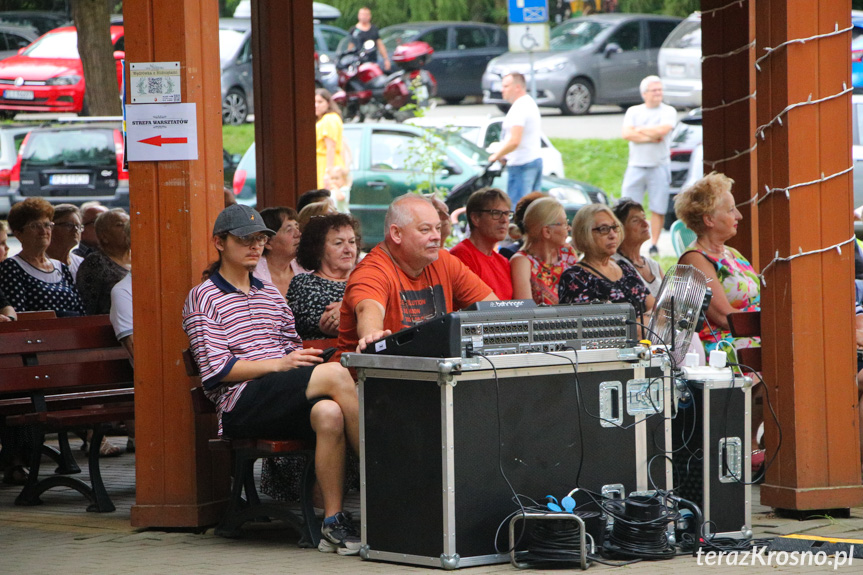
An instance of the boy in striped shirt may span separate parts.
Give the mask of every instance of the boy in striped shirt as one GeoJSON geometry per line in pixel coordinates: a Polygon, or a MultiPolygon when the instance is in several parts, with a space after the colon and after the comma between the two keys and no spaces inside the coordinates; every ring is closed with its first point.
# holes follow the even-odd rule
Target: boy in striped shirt
{"type": "Polygon", "coordinates": [[[295,329],[293,314],[275,286],[252,276],[267,240],[276,233],[265,226],[259,212],[238,203],[223,210],[217,218],[213,231],[213,242],[221,257],[205,274],[206,280],[190,291],[183,310],[183,324],[208,397],[216,404],[219,417],[219,432],[233,438],[312,439],[316,440],[315,469],[324,500],[325,516],[319,550],[352,556],[359,552],[360,542],[355,528],[342,511],[346,448],[348,443],[358,453],[358,401],[354,382],[347,370],[337,363],[322,363],[320,350],[304,349],[295,329]]]}

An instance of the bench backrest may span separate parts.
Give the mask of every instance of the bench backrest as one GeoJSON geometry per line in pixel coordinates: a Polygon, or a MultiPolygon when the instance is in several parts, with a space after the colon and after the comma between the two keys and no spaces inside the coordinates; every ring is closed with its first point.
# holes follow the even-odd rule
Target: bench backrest
{"type": "Polygon", "coordinates": [[[97,316],[35,320],[0,324],[0,396],[24,395],[37,391],[52,393],[126,387],[133,387],[133,372],[127,352],[117,341],[107,315],[97,316]]]}

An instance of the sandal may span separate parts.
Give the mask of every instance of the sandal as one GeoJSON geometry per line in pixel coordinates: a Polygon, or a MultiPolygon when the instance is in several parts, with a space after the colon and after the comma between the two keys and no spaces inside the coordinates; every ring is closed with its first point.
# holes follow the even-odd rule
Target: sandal
{"type": "Polygon", "coordinates": [[[7,468],[4,473],[2,480],[4,484],[15,485],[25,485],[28,479],[28,470],[22,465],[15,465],[7,468]]]}

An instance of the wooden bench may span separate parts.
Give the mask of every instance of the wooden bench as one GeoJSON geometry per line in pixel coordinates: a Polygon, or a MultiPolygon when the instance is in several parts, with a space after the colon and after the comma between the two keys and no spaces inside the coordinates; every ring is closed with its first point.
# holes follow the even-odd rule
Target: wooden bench
{"type": "Polygon", "coordinates": [[[69,487],[83,494],[90,501],[87,511],[108,512],[116,510],[101,479],[99,449],[108,422],[134,419],[133,374],[127,351],[116,340],[108,315],[71,318],[38,319],[0,324],[0,416],[5,417],[6,426],[31,425],[33,430],[28,480],[16,500],[16,505],[37,505],[42,503],[39,495],[54,487],[69,487]],[[63,433],[92,428],[93,434],[88,460],[90,485],[77,478],[55,475],[39,480],[42,454],[48,455],[60,463],[59,473],[74,473],[79,471],[63,433]],[[45,447],[45,434],[53,432],[61,433],[60,452],[45,447]]]}
{"type": "MultiPolygon", "coordinates": [[[[300,536],[298,546],[303,547],[317,547],[320,540],[320,522],[315,515],[312,498],[315,481],[314,460],[314,443],[294,440],[247,439],[230,439],[223,435],[209,440],[210,450],[231,452],[233,461],[231,493],[228,506],[222,519],[215,529],[215,535],[236,539],[242,535],[241,527],[247,522],[274,519],[282,520],[296,530],[300,536]],[[301,483],[301,518],[290,507],[281,502],[263,503],[260,499],[255,485],[254,465],[257,460],[285,456],[302,456],[305,460],[301,483]]],[[[197,415],[216,413],[215,405],[207,398],[201,385],[199,372],[190,350],[186,349],[182,353],[187,373],[197,385],[191,389],[193,409],[197,415]]]]}
{"type": "MultiPolygon", "coordinates": [[[[728,314],[729,330],[733,337],[760,337],[761,333],[760,324],[760,311],[753,311],[751,312],[738,312],[728,314]]],[[[747,366],[758,372],[762,372],[762,359],[761,355],[762,351],[760,347],[754,347],[752,348],[744,348],[736,350],[739,363],[747,366]]]]}

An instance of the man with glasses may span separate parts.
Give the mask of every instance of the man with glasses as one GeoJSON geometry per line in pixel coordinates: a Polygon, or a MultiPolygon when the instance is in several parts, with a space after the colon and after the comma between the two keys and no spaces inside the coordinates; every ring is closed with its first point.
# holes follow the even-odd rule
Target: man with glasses
{"type": "Polygon", "coordinates": [[[212,239],[220,259],[207,270],[208,278],[189,292],[183,311],[183,327],[189,337],[191,350],[200,371],[205,392],[216,405],[219,418],[219,432],[232,438],[315,439],[315,471],[324,501],[325,514],[319,551],[353,556],[359,552],[360,543],[356,530],[342,510],[346,450],[348,443],[358,453],[358,401],[354,383],[349,372],[336,362],[322,363],[320,350],[304,348],[295,328],[294,317],[283,296],[274,285],[251,275],[262,255],[263,247],[275,232],[264,225],[261,215],[250,207],[238,204],[225,208],[216,219],[212,239]]]}
{"type": "Polygon", "coordinates": [[[640,89],[644,104],[630,107],[626,112],[623,123],[622,135],[629,143],[629,159],[622,186],[622,196],[641,204],[645,193],[649,193],[649,207],[651,211],[651,246],[649,250],[651,256],[658,255],[658,243],[668,205],[670,181],[670,159],[669,136],[677,119],[676,111],[673,107],[663,103],[663,87],[661,79],[657,76],[648,76],[641,81],[640,89]]]}
{"type": "Polygon", "coordinates": [[[466,215],[470,231],[470,236],[451,249],[450,253],[459,259],[491,288],[500,300],[510,300],[513,296],[513,288],[509,261],[495,250],[497,244],[507,238],[509,223],[513,214],[508,196],[502,191],[496,188],[484,188],[472,193],[466,204],[466,215]]]}
{"type": "Polygon", "coordinates": [[[98,248],[98,241],[95,229],[95,221],[101,213],[108,211],[108,208],[104,206],[97,201],[84,202],[81,207],[81,218],[83,227],[80,240],[78,247],[73,250],[73,253],[84,258],[98,248]]]}
{"type": "Polygon", "coordinates": [[[342,304],[338,346],[341,351],[361,351],[368,345],[395,332],[462,308],[481,300],[498,300],[495,292],[455,257],[441,247],[441,219],[430,199],[410,193],[399,197],[390,205],[384,220],[385,239],[369,252],[350,275],[342,304]]]}

